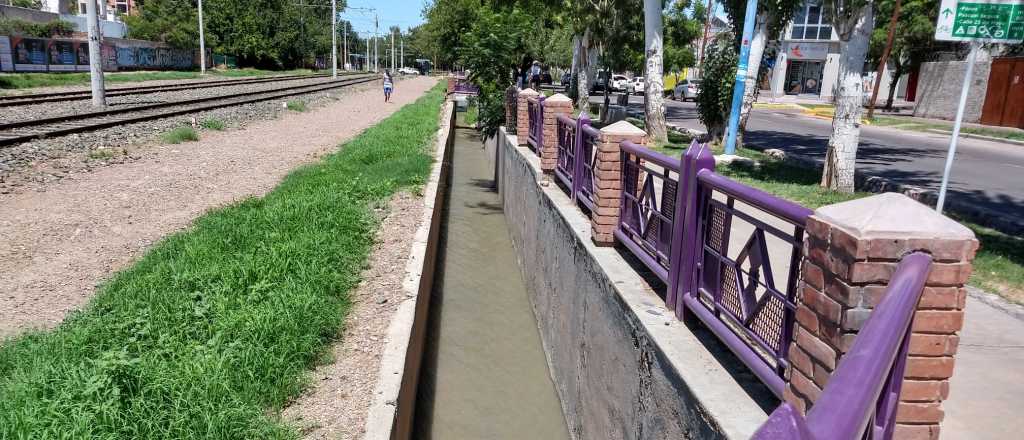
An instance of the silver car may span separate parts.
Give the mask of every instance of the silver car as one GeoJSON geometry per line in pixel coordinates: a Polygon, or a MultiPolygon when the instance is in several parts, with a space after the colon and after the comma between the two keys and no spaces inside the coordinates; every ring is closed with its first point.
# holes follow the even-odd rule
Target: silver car
{"type": "Polygon", "coordinates": [[[673,90],[673,99],[685,101],[690,100],[696,101],[699,90],[700,80],[692,79],[683,79],[677,84],[673,90]]]}

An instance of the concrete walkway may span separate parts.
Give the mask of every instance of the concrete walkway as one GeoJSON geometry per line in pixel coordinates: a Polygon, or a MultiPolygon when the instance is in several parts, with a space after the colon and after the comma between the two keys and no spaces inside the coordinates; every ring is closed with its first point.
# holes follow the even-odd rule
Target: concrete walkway
{"type": "Polygon", "coordinates": [[[1024,432],[1024,417],[1019,413],[1024,407],[1024,341],[1024,321],[969,295],[965,309],[965,321],[961,336],[949,398],[944,404],[946,415],[941,428],[941,438],[946,439],[969,439],[976,440],[1021,438],[1024,432]]]}

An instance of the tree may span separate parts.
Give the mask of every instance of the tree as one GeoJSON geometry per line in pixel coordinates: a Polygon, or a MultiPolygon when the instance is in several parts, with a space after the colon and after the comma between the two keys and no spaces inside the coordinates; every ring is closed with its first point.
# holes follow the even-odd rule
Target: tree
{"type": "MultiPolygon", "coordinates": [[[[197,11],[194,0],[148,0],[140,9],[139,14],[126,16],[124,20],[129,30],[129,38],[163,42],[175,48],[191,49],[198,47],[198,26],[197,11]]],[[[207,45],[211,47],[216,46],[216,35],[207,35],[207,45]]]]}
{"type": "Polygon", "coordinates": [[[874,22],[874,0],[829,0],[829,12],[840,41],[839,72],[834,96],[835,106],[831,135],[829,141],[821,183],[822,187],[842,192],[852,193],[854,189],[855,165],[863,104],[863,70],[874,22]]]}
{"type": "MultiPolygon", "coordinates": [[[[767,43],[778,38],[792,19],[796,9],[803,6],[805,0],[759,0],[753,36],[751,40],[748,62],[748,74],[745,78],[744,85],[744,92],[737,135],[737,144],[742,145],[745,126],[760,90],[759,83],[767,75],[768,67],[764,60],[764,54],[767,43]],[[749,74],[752,67],[753,73],[749,74]]],[[[739,47],[746,11],[746,0],[727,0],[722,3],[733,29],[733,33],[737,38],[735,46],[739,47]]]]}
{"type": "Polygon", "coordinates": [[[663,0],[644,0],[644,13],[645,55],[646,59],[645,66],[645,110],[647,135],[656,143],[663,143],[667,141],[667,131],[665,119],[664,97],[663,93],[664,87],[663,83],[664,69],[663,65],[664,47],[663,24],[663,0]]]}
{"type": "Polygon", "coordinates": [[[664,16],[664,24],[665,45],[664,64],[668,70],[676,75],[676,81],[680,80],[678,76],[682,70],[696,65],[696,52],[692,44],[701,36],[703,24],[705,20],[705,5],[701,2],[694,3],[690,0],[678,0],[673,2],[664,16]]]}
{"type": "MultiPolygon", "coordinates": [[[[931,58],[940,46],[934,39],[935,25],[940,3],[936,0],[902,0],[901,11],[897,18],[893,41],[888,62],[892,67],[889,90],[885,105],[885,109],[891,109],[898,81],[900,77],[931,58]]],[[[869,60],[876,65],[880,63],[888,36],[889,20],[880,20],[871,36],[871,45],[869,53],[869,60]]],[[[897,0],[882,0],[877,3],[879,17],[887,17],[892,15],[897,0]]]]}
{"type": "Polygon", "coordinates": [[[696,99],[699,119],[707,127],[708,135],[707,142],[719,142],[723,136],[731,105],[734,85],[735,71],[738,60],[738,56],[733,35],[729,31],[719,35],[708,44],[702,69],[703,80],[696,99]]]}
{"type": "Polygon", "coordinates": [[[42,0],[14,0],[11,4],[12,6],[40,10],[42,9],[42,0]]]}

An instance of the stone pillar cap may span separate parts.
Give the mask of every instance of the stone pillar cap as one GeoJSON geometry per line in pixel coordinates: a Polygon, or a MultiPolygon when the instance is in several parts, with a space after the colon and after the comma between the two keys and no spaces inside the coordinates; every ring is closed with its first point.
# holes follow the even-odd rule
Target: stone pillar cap
{"type": "Polygon", "coordinates": [[[646,135],[645,131],[626,121],[622,120],[610,125],[603,127],[600,131],[605,134],[616,135],[646,135]]]}
{"type": "Polygon", "coordinates": [[[527,88],[522,90],[518,93],[521,95],[539,95],[539,93],[531,88],[527,88]]]}
{"type": "Polygon", "coordinates": [[[561,102],[572,103],[571,99],[565,95],[560,93],[555,94],[546,98],[544,103],[557,103],[561,102]]]}
{"type": "Polygon", "coordinates": [[[974,233],[966,227],[903,194],[890,192],[822,207],[815,210],[814,216],[833,226],[841,229],[859,239],[926,239],[967,240],[974,239],[974,233]]]}

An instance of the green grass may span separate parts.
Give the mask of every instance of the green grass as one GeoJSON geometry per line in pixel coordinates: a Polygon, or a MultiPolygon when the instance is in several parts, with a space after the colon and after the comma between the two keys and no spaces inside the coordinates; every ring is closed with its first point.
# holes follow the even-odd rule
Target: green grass
{"type": "Polygon", "coordinates": [[[286,105],[287,109],[298,112],[304,112],[308,110],[307,105],[305,101],[299,100],[289,100],[286,105]]]}
{"type": "Polygon", "coordinates": [[[463,117],[463,121],[465,125],[470,126],[474,126],[478,123],[479,113],[478,105],[474,102],[470,102],[470,104],[467,109],[463,117]]]}
{"type": "Polygon", "coordinates": [[[98,148],[100,149],[91,150],[88,154],[88,159],[99,160],[107,160],[112,158],[115,156],[115,152],[113,150],[106,148],[98,148]]]}
{"type": "MultiPolygon", "coordinates": [[[[870,120],[873,125],[893,127],[901,129],[917,131],[940,130],[952,132],[953,127],[953,123],[935,122],[927,122],[899,117],[885,116],[876,116],[870,120]]],[[[968,127],[961,127],[961,132],[992,137],[1007,139],[1024,141],[1024,131],[1020,130],[977,127],[968,127]]]]}
{"type": "MultiPolygon", "coordinates": [[[[0,75],[0,89],[20,89],[38,87],[85,85],[89,84],[90,78],[88,73],[8,73],[0,75]]],[[[199,72],[189,71],[154,71],[145,72],[106,73],[104,77],[106,82],[111,83],[139,82],[143,81],[196,79],[200,77],[199,72]]],[[[290,74],[310,74],[315,73],[307,69],[284,71],[274,71],[254,69],[233,69],[231,70],[212,70],[208,71],[211,75],[227,77],[243,77],[290,74]]]]}
{"type": "Polygon", "coordinates": [[[199,125],[205,129],[220,131],[225,129],[226,125],[222,120],[215,118],[207,118],[200,121],[199,125]]]}
{"type": "MultiPolygon", "coordinates": [[[[851,194],[840,193],[824,189],[819,186],[821,176],[820,171],[797,166],[774,160],[757,151],[739,147],[738,154],[758,161],[761,166],[753,167],[739,165],[718,168],[718,172],[735,180],[801,204],[813,209],[830,204],[842,202],[872,195],[866,192],[858,192],[851,194]]],[[[996,293],[1013,302],[1024,304],[1024,238],[1012,236],[956,217],[950,216],[972,230],[980,242],[980,248],[974,261],[974,272],[970,281],[972,285],[996,293]]]]}
{"type": "Polygon", "coordinates": [[[394,192],[424,184],[433,160],[428,145],[438,127],[438,111],[444,88],[436,87],[424,97],[371,128],[319,163],[296,169],[271,193],[204,214],[188,229],[164,239],[135,264],[104,284],[85,308],[70,315],[56,330],[25,334],[0,346],[0,438],[102,438],[169,438],[264,439],[299,438],[299,431],[279,420],[278,411],[303,388],[308,369],[322,359],[326,344],[337,337],[350,303],[348,292],[357,284],[371,247],[377,220],[370,206],[385,202],[394,192]]]}
{"type": "Polygon", "coordinates": [[[163,134],[162,139],[165,143],[172,144],[177,144],[189,141],[199,141],[199,135],[196,130],[189,126],[176,127],[170,131],[163,134]]]}

